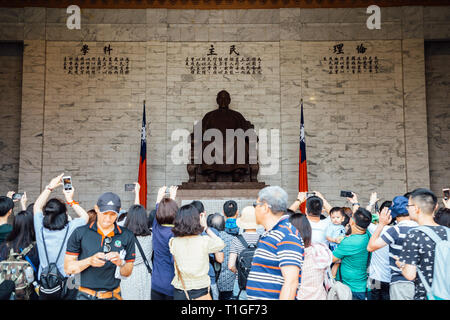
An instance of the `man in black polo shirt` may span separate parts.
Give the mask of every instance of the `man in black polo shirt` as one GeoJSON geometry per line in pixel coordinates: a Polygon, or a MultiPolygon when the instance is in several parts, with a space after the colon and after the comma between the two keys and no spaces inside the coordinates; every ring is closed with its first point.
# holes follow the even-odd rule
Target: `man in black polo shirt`
{"type": "Polygon", "coordinates": [[[117,226],[116,222],[121,206],[120,198],[115,193],[107,192],[100,196],[97,203],[94,208],[97,214],[97,220],[89,225],[83,226],[76,229],[72,234],[68,241],[64,265],[64,269],[67,274],[72,274],[81,273],[81,282],[77,296],[77,300],[89,300],[104,299],[121,300],[120,289],[120,279],[115,276],[117,267],[120,268],[120,275],[124,277],[130,276],[132,272],[135,255],[135,238],[133,234],[125,228],[117,226]]]}

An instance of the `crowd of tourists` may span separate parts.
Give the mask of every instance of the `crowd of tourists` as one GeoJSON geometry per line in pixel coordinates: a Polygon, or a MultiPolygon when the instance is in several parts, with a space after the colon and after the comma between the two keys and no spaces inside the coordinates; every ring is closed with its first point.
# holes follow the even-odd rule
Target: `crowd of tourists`
{"type": "Polygon", "coordinates": [[[148,212],[139,202],[139,184],[135,183],[135,203],[128,209],[122,208],[120,196],[111,192],[101,193],[95,206],[87,211],[77,202],[74,188],[62,191],[64,201],[60,198],[63,174],[51,180],[33,204],[28,205],[26,192],[18,199],[13,191],[0,198],[0,299],[8,300],[298,300],[403,300],[450,299],[450,285],[449,280],[450,200],[444,198],[441,205],[432,191],[422,187],[380,203],[376,192],[371,193],[369,203],[363,206],[354,192],[346,198],[348,207],[332,206],[320,192],[300,192],[294,202],[288,202],[288,195],[281,187],[271,186],[261,189],[253,205],[240,208],[234,199],[224,201],[222,212],[207,212],[201,200],[179,206],[177,200],[177,186],[161,187],[158,192],[156,207],[148,212]]]}

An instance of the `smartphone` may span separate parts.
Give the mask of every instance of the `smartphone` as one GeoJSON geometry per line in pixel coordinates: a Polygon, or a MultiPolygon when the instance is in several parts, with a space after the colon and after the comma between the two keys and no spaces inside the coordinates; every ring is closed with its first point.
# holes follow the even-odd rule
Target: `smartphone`
{"type": "Polygon", "coordinates": [[[135,189],[135,185],[134,183],[132,184],[125,184],[125,191],[134,191],[135,189]]]}
{"type": "Polygon", "coordinates": [[[445,200],[448,200],[450,197],[450,188],[444,188],[443,191],[443,196],[445,200]]]}
{"type": "Polygon", "coordinates": [[[375,202],[374,209],[375,207],[375,213],[379,213],[379,209],[378,202],[375,202]]]}
{"type": "Polygon", "coordinates": [[[315,196],[315,192],[307,192],[306,195],[307,199],[308,198],[312,196],[315,196]]]}
{"type": "Polygon", "coordinates": [[[72,181],[70,176],[65,176],[61,179],[63,179],[63,186],[64,190],[72,190],[72,181]]]}
{"type": "Polygon", "coordinates": [[[12,197],[12,200],[20,200],[22,198],[23,194],[24,193],[14,193],[12,197]]]}
{"type": "Polygon", "coordinates": [[[353,198],[353,195],[351,191],[341,191],[340,194],[341,197],[352,198],[353,198]]]}

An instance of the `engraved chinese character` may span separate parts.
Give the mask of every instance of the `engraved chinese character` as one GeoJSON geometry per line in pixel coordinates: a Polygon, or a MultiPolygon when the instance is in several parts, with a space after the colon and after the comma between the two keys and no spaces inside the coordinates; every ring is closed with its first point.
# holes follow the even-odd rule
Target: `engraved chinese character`
{"type": "Polygon", "coordinates": [[[239,55],[239,54],[236,50],[236,49],[235,45],[231,45],[230,48],[230,56],[233,52],[234,53],[237,55],[239,55]]]}
{"type": "Polygon", "coordinates": [[[81,49],[81,53],[82,51],[83,55],[86,55],[88,53],[89,49],[88,45],[86,44],[84,44],[81,49]]]}
{"type": "Polygon", "coordinates": [[[217,55],[217,53],[215,53],[215,49],[213,45],[211,45],[209,49],[209,53],[206,55],[210,56],[213,55],[217,55]]]}
{"type": "Polygon", "coordinates": [[[110,45],[106,46],[104,48],[104,54],[107,54],[108,52],[109,56],[112,50],[113,50],[110,45]]]}
{"type": "Polygon", "coordinates": [[[366,49],[362,43],[361,44],[356,47],[358,48],[356,48],[358,53],[361,54],[365,53],[367,49],[367,47],[366,49]]]}
{"type": "Polygon", "coordinates": [[[344,44],[340,43],[342,44],[338,44],[333,47],[333,53],[338,54],[344,54],[343,48],[344,44]]]}

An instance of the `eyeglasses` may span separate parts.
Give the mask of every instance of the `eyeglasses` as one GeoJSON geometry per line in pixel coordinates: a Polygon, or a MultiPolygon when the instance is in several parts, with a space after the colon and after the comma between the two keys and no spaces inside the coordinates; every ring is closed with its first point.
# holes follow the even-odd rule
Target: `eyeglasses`
{"type": "Polygon", "coordinates": [[[407,204],[406,207],[415,206],[415,204],[407,204]]]}
{"type": "Polygon", "coordinates": [[[253,204],[253,207],[256,208],[256,206],[261,205],[267,204],[267,205],[270,209],[271,207],[272,206],[268,204],[267,203],[255,201],[253,204]]]}
{"type": "Polygon", "coordinates": [[[105,254],[110,252],[111,251],[111,247],[110,244],[112,241],[111,237],[106,237],[104,240],[103,250],[103,254],[104,252],[105,254]]]}

